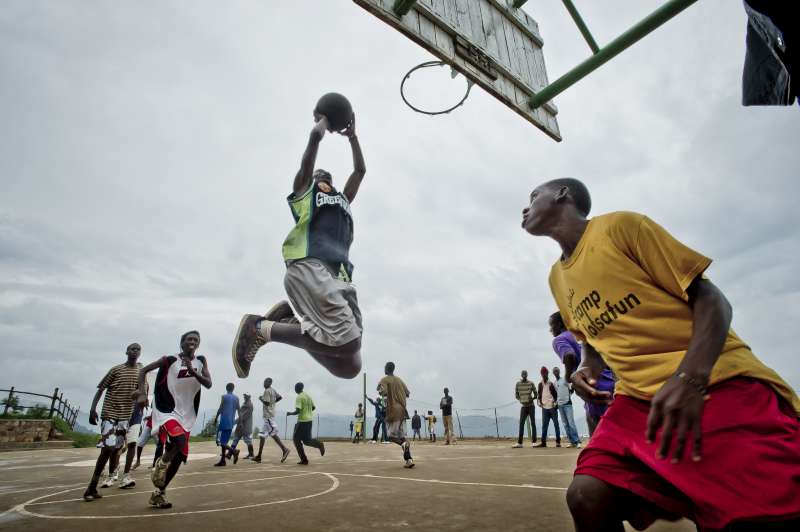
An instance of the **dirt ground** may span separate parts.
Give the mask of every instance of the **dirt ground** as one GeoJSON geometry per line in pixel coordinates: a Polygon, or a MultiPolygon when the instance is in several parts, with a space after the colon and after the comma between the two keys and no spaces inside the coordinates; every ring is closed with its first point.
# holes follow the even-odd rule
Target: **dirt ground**
{"type": "MultiPolygon", "coordinates": [[[[411,447],[417,466],[411,470],[403,468],[399,446],[329,442],[324,458],[315,449],[309,449],[310,466],[298,466],[294,449],[284,465],[280,463],[277,446],[269,440],[261,465],[242,460],[224,468],[214,467],[216,448],[212,442],[193,443],[188,464],[180,471],[166,493],[174,508],[156,511],[147,505],[152,486],[145,466],[134,472],[135,488],[124,490],[114,487],[100,490],[104,498],[88,503],[81,500],[98,452],[94,448],[0,453],[0,530],[90,532],[92,526],[102,527],[103,532],[122,530],[126,532],[174,530],[215,531],[259,530],[338,531],[390,529],[409,530],[513,530],[568,531],[574,529],[564,500],[578,451],[561,447],[510,449],[511,442],[466,441],[453,445],[418,443],[411,447]]],[[[657,523],[650,530],[695,530],[690,522],[657,523]]],[[[153,445],[147,446],[143,458],[152,456],[153,445]]]]}

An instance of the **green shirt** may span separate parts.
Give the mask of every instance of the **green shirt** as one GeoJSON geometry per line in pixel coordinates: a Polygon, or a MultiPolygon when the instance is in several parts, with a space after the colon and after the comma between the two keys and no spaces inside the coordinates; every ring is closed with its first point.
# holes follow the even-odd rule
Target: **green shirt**
{"type": "Polygon", "coordinates": [[[302,392],[296,396],[296,408],[298,411],[298,421],[302,422],[307,421],[313,421],[313,415],[314,403],[310,396],[306,392],[302,392]]]}

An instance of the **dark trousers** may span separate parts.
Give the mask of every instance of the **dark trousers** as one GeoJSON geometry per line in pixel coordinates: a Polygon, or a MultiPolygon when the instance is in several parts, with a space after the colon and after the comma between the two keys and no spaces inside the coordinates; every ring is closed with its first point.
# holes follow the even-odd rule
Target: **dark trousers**
{"type": "Polygon", "coordinates": [[[299,457],[302,461],[307,462],[307,457],[305,453],[303,444],[319,449],[321,446],[319,441],[312,438],[312,421],[298,421],[294,426],[293,441],[299,457]]]}
{"type": "Polygon", "coordinates": [[[558,411],[557,406],[549,409],[545,408],[542,408],[542,442],[546,443],[548,429],[550,421],[552,420],[554,425],[556,436],[556,443],[560,445],[560,430],[558,418],[558,411]]]}
{"type": "Polygon", "coordinates": [[[526,419],[530,418],[532,431],[532,442],[536,442],[537,436],[537,432],[535,420],[535,408],[533,404],[521,406],[519,426],[519,432],[518,443],[522,445],[524,434],[526,419]]]}
{"type": "Polygon", "coordinates": [[[372,440],[377,441],[379,430],[383,431],[382,432],[382,441],[387,441],[386,427],[385,418],[377,418],[374,423],[372,440]]]}

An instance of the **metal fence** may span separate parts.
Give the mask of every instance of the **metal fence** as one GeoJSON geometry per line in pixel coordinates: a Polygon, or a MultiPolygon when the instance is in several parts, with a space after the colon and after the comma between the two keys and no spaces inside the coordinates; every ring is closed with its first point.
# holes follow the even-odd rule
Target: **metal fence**
{"type": "Polygon", "coordinates": [[[40,408],[44,410],[47,418],[51,419],[57,416],[63,420],[69,425],[70,429],[74,429],[77,418],[80,411],[80,407],[76,407],[63,398],[63,392],[59,392],[59,388],[55,388],[52,395],[48,395],[18,390],[13,386],[9,389],[0,389],[0,393],[4,392],[8,393],[7,397],[2,401],[3,415],[6,416],[10,410],[14,413],[21,411],[29,411],[32,409],[40,408]],[[49,400],[49,410],[46,403],[37,402],[30,404],[22,404],[20,399],[35,401],[28,397],[39,397],[49,400]]]}

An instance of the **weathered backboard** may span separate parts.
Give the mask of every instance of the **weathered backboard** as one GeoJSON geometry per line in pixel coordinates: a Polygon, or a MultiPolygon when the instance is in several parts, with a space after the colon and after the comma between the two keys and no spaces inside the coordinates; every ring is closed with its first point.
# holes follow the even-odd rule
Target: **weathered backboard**
{"type": "Polygon", "coordinates": [[[556,118],[557,109],[551,101],[534,110],[527,101],[535,92],[548,84],[542,48],[543,42],[536,22],[521,9],[512,8],[512,0],[417,0],[405,15],[398,17],[393,9],[396,0],[353,0],[359,5],[398,30],[464,75],[558,142],[561,138],[556,118]]]}

